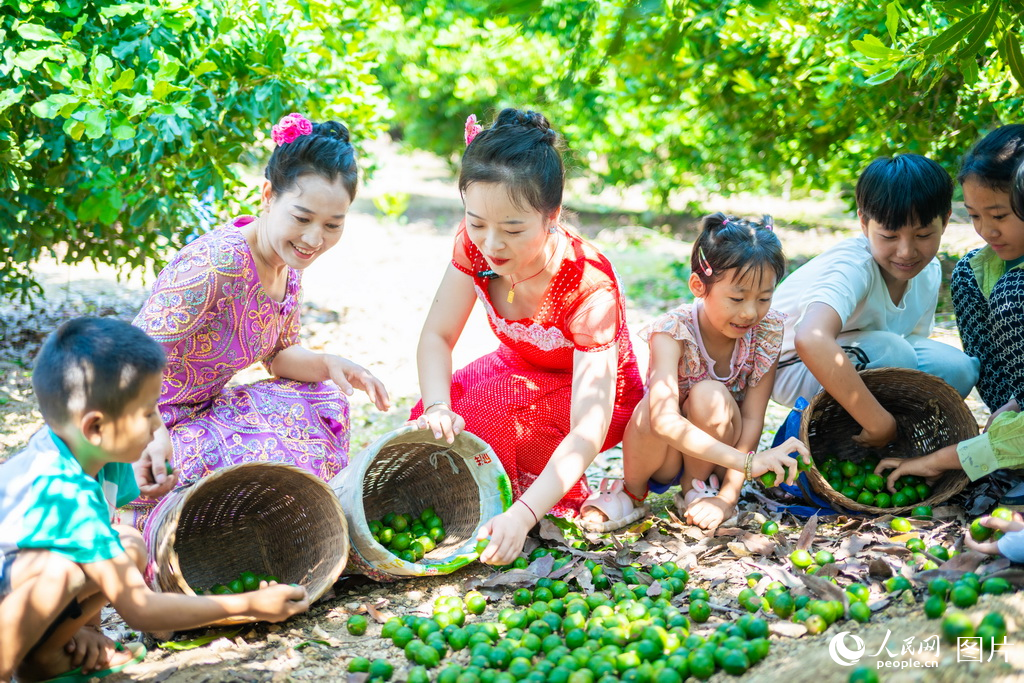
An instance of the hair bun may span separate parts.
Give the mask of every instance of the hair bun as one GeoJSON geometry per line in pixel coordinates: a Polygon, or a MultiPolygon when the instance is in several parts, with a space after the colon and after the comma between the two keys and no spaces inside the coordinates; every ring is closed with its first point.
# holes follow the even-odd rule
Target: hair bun
{"type": "Polygon", "coordinates": [[[517,126],[538,130],[544,133],[544,138],[553,142],[558,135],[551,127],[550,123],[543,114],[530,110],[523,110],[512,108],[505,108],[498,114],[492,127],[517,126]]]}
{"type": "Polygon", "coordinates": [[[327,121],[313,125],[313,134],[328,137],[336,138],[345,143],[350,143],[350,138],[349,131],[345,125],[336,121],[327,121]]]}

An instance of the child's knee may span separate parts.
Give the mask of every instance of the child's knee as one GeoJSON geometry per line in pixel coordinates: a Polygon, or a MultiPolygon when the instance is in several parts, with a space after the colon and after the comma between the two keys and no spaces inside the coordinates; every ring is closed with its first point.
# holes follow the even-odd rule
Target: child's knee
{"type": "Polygon", "coordinates": [[[687,420],[706,432],[721,440],[731,443],[733,433],[736,429],[740,414],[738,405],[729,390],[723,383],[712,380],[705,380],[691,386],[684,410],[687,420]]]}
{"type": "Polygon", "coordinates": [[[148,555],[146,545],[140,532],[136,529],[132,527],[124,525],[115,525],[115,528],[118,532],[121,543],[129,557],[140,570],[144,570],[147,560],[148,555]]]}
{"type": "Polygon", "coordinates": [[[862,365],[868,368],[885,368],[892,367],[912,369],[918,369],[918,356],[913,345],[901,335],[886,331],[875,331],[852,333],[853,339],[845,344],[841,334],[839,339],[840,345],[844,347],[852,347],[846,351],[856,365],[862,365]]]}
{"type": "Polygon", "coordinates": [[[961,353],[955,355],[951,354],[945,361],[941,370],[938,374],[957,391],[962,398],[966,398],[978,381],[980,372],[980,362],[978,358],[961,353]]]}

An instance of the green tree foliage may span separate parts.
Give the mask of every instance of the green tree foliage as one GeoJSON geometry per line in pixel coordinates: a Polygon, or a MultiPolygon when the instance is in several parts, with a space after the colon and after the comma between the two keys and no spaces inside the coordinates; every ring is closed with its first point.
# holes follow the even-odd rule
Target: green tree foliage
{"type": "Polygon", "coordinates": [[[27,294],[34,286],[30,264],[59,242],[67,245],[62,259],[72,263],[88,259],[134,269],[159,260],[161,246],[180,246],[205,214],[199,195],[211,196],[216,208],[236,208],[243,193],[240,162],[266,156],[264,141],[273,122],[293,109],[317,118],[341,118],[361,137],[380,127],[387,105],[371,71],[376,64],[366,47],[365,30],[378,7],[375,2],[315,0],[252,1],[248,0],[1,0],[0,5],[0,261],[0,294],[27,294]]]}
{"type": "Polygon", "coordinates": [[[678,187],[699,186],[721,193],[744,191],[803,191],[848,185],[875,156],[907,151],[932,155],[953,171],[957,158],[978,135],[1021,111],[1021,88],[1007,77],[1018,53],[1010,51],[1020,27],[1019,3],[962,0],[877,3],[812,0],[508,0],[488,4],[413,0],[381,22],[382,76],[408,144],[449,155],[461,150],[461,119],[512,104],[542,109],[568,138],[578,163],[604,184],[646,186],[653,199],[663,201],[678,187]],[[965,21],[971,22],[962,45],[949,42],[947,31],[965,21]],[[877,35],[891,42],[895,34],[902,46],[888,47],[877,35]]]}

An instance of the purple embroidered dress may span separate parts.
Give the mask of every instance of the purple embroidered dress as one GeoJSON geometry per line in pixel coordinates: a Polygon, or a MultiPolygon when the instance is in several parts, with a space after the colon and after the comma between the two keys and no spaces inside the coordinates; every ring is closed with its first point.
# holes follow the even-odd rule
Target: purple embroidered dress
{"type": "MultiPolygon", "coordinates": [[[[262,287],[248,243],[239,228],[255,219],[242,216],[185,246],[159,275],[152,293],[133,323],[163,345],[168,360],[159,407],[173,444],[174,464],[181,471],[181,483],[193,482],[223,466],[252,461],[284,461],[298,466],[327,481],[346,466],[349,443],[349,407],[347,399],[333,383],[306,383],[276,377],[246,385],[227,387],[233,375],[259,361],[269,368],[277,353],[299,341],[300,271],[290,268],[284,301],[273,300],[262,287]]],[[[151,507],[153,502],[141,499],[132,504],[137,508],[151,507]]],[[[148,510],[142,509],[135,522],[140,527],[148,510]]]]}

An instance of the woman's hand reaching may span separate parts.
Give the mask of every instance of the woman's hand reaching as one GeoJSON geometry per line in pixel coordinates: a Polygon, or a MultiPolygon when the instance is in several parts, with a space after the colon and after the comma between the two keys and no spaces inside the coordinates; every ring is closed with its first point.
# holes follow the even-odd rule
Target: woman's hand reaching
{"type": "Polygon", "coordinates": [[[431,430],[435,438],[439,439],[443,438],[450,444],[454,442],[455,437],[465,429],[465,420],[451,409],[447,404],[440,403],[425,407],[423,414],[414,422],[419,429],[427,429],[431,430]]]}
{"type": "Polygon", "coordinates": [[[325,354],[325,361],[330,378],[347,396],[351,396],[355,388],[366,393],[370,399],[379,410],[386,411],[390,409],[390,400],[386,389],[381,381],[365,368],[347,359],[331,354],[325,354]]]}

